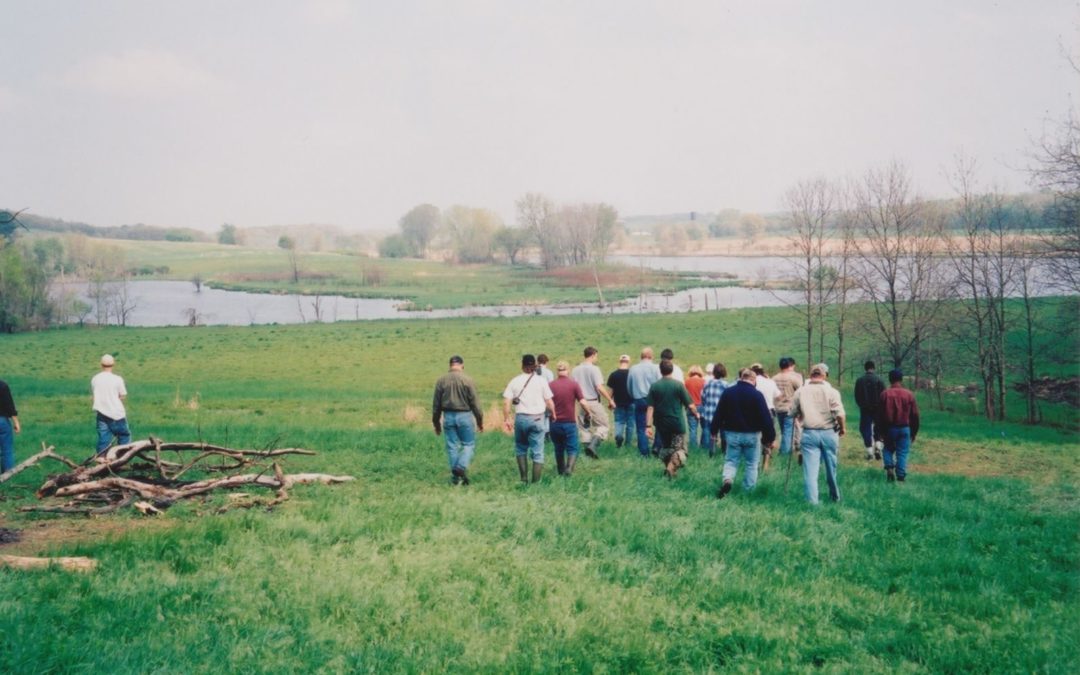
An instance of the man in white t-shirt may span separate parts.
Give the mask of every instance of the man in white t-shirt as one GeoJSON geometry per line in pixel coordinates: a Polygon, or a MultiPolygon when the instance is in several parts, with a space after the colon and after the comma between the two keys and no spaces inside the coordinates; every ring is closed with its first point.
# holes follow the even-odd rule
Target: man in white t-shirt
{"type": "Polygon", "coordinates": [[[598,456],[596,451],[601,443],[607,438],[610,426],[607,412],[608,408],[613,410],[615,406],[613,399],[605,387],[603,373],[596,364],[598,357],[598,350],[591,346],[584,348],[584,360],[572,370],[571,377],[581,387],[584,398],[580,403],[577,422],[579,431],[579,438],[587,455],[597,460],[598,456]],[[606,405],[601,402],[601,398],[606,399],[606,405]]]}
{"type": "MultiPolygon", "coordinates": [[[[776,399],[780,394],[780,389],[773,380],[769,378],[761,363],[754,363],[750,367],[756,375],[756,388],[764,397],[775,427],[776,409],[776,399]]],[[[762,471],[768,471],[770,464],[772,451],[772,447],[766,447],[763,451],[762,471]]]]}
{"type": "Polygon", "coordinates": [[[116,362],[112,355],[106,353],[100,360],[101,371],[91,379],[91,387],[93,398],[93,409],[96,413],[96,425],[98,437],[97,446],[97,454],[101,454],[111,445],[114,437],[120,446],[129,443],[131,438],[126,418],[126,412],[123,402],[127,394],[123,378],[112,372],[116,362]]]}
{"type": "Polygon", "coordinates": [[[515,441],[515,454],[522,483],[528,483],[528,462],[532,458],[532,482],[538,482],[541,477],[544,460],[545,411],[549,414],[552,422],[558,421],[555,415],[552,392],[545,378],[536,372],[536,359],[531,353],[522,356],[522,372],[509,382],[503,393],[504,430],[509,433],[513,430],[515,441]],[[511,417],[511,405],[515,408],[515,415],[511,417]]]}

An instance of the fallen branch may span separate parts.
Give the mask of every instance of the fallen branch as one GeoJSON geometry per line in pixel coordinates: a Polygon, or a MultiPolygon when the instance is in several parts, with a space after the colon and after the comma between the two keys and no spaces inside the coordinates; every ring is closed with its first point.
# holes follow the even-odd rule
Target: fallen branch
{"type": "Polygon", "coordinates": [[[350,481],[353,477],[314,473],[286,474],[277,459],[289,455],[315,455],[313,451],[296,448],[272,450],[239,450],[203,443],[170,443],[152,438],[114,447],[80,465],[68,462],[75,470],[50,477],[37,491],[38,498],[59,497],[73,500],[66,504],[24,507],[19,510],[92,515],[107,513],[132,504],[146,516],[158,513],[180,500],[244,486],[264,487],[274,490],[274,499],[269,502],[270,507],[287,500],[293,485],[316,483],[327,485],[350,481]],[[178,479],[189,471],[217,473],[255,468],[259,471],[191,481],[178,479]],[[183,461],[169,461],[162,458],[162,452],[176,452],[183,461]],[[260,460],[274,459],[269,466],[259,465],[260,460]],[[182,453],[196,453],[190,460],[182,453]],[[215,458],[224,459],[224,463],[208,461],[215,458]]]}
{"type": "Polygon", "coordinates": [[[27,459],[4,473],[0,475],[0,483],[6,482],[15,475],[36,464],[42,459],[49,458],[62,462],[72,468],[78,468],[78,464],[54,452],[54,446],[45,447],[45,443],[42,443],[43,450],[27,459]]]}
{"type": "Polygon", "coordinates": [[[97,561],[86,557],[64,557],[50,558],[28,557],[8,555],[0,555],[0,565],[16,569],[27,570],[46,569],[54,566],[69,571],[87,572],[96,569],[97,561]]]}

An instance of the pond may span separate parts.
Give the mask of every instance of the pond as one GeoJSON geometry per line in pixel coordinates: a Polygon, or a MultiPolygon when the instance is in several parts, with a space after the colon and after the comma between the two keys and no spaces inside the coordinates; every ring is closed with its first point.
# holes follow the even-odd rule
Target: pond
{"type": "MultiPolygon", "coordinates": [[[[197,290],[191,282],[171,281],[129,281],[127,291],[131,308],[126,324],[132,326],[164,326],[187,325],[193,313],[200,325],[220,325],[292,324],[319,321],[326,322],[380,319],[560,315],[595,313],[680,312],[733,308],[777,306],[795,300],[795,294],[734,287],[693,289],[670,294],[646,294],[626,301],[610,303],[603,307],[597,303],[536,305],[483,306],[425,311],[398,309],[404,302],[390,299],[360,299],[341,296],[310,296],[262,294],[204,288],[197,290]]],[[[67,284],[59,290],[71,291],[92,306],[87,284],[67,284]]]]}

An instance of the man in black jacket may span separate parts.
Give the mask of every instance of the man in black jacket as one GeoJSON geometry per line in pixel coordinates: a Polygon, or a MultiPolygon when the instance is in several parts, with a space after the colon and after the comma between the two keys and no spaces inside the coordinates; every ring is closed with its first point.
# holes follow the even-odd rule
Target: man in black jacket
{"type": "Polygon", "coordinates": [[[867,360],[864,365],[865,374],[856,381],[854,390],[855,400],[860,412],[859,428],[863,439],[867,461],[881,458],[881,444],[874,441],[874,422],[878,407],[880,397],[885,388],[885,384],[875,372],[875,363],[867,360]]]}
{"type": "Polygon", "coordinates": [[[745,465],[743,485],[745,491],[751,491],[756,483],[762,443],[770,449],[775,447],[776,433],[771,414],[764,397],[756,388],[756,373],[748,367],[739,371],[739,380],[735,385],[724,390],[712,419],[711,428],[714,444],[718,435],[722,432],[726,441],[726,451],[722,485],[716,496],[721,499],[730,492],[740,462],[745,465]]]}

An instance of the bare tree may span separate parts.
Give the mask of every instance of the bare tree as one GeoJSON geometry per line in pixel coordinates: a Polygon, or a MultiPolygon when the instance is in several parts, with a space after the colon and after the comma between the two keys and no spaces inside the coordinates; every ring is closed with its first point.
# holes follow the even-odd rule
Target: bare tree
{"type": "Polygon", "coordinates": [[[137,298],[131,294],[131,288],[128,275],[124,274],[116,281],[111,284],[110,297],[111,313],[116,319],[119,326],[126,326],[132,313],[137,307],[137,298]]]}
{"type": "Polygon", "coordinates": [[[824,306],[828,301],[823,284],[823,273],[826,262],[825,255],[826,243],[830,237],[828,226],[836,211],[836,192],[825,178],[816,178],[799,182],[787,191],[784,199],[790,215],[793,234],[788,238],[792,253],[789,259],[795,282],[803,303],[794,306],[799,310],[805,327],[806,343],[806,365],[814,362],[814,339],[816,332],[823,339],[823,318],[824,306]]]}
{"type": "Polygon", "coordinates": [[[559,223],[555,217],[556,204],[548,197],[539,193],[527,193],[516,201],[517,217],[519,226],[531,232],[540,249],[541,261],[546,270],[561,264],[560,251],[562,244],[559,229],[559,223]]]}
{"type": "Polygon", "coordinates": [[[899,368],[909,359],[914,359],[916,384],[920,369],[920,346],[934,328],[939,310],[942,281],[939,261],[934,254],[940,243],[943,222],[941,214],[915,195],[908,172],[901,163],[894,161],[882,170],[870,170],[854,188],[853,217],[858,236],[853,242],[858,270],[856,277],[861,291],[871,303],[873,316],[871,327],[882,337],[894,367],[899,368]]]}
{"type": "MultiPolygon", "coordinates": [[[[1071,109],[1062,122],[1053,125],[1038,141],[1034,156],[1035,164],[1031,170],[1033,184],[1052,193],[1056,199],[1046,214],[1053,228],[1043,237],[1048,249],[1044,264],[1049,273],[1047,281],[1066,291],[1074,293],[1080,292],[1080,118],[1080,112],[1071,109]]],[[[1076,64],[1070,60],[1070,65],[1079,72],[1076,64]]]]}

